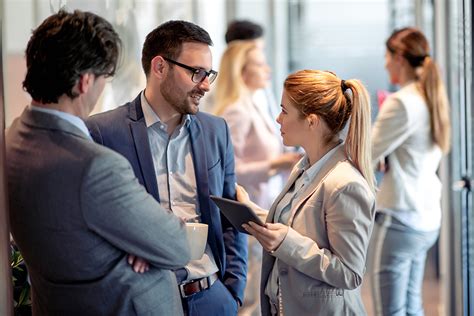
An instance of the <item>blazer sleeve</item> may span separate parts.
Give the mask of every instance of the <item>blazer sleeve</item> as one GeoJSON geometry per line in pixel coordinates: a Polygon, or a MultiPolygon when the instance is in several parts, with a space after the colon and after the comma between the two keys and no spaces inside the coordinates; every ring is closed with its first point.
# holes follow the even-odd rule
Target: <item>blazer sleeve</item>
{"type": "Polygon", "coordinates": [[[400,100],[394,97],[389,97],[382,107],[380,113],[379,113],[372,129],[372,158],[374,164],[384,157],[388,155],[401,145],[410,135],[412,132],[413,122],[410,122],[407,110],[400,100]]]}
{"type": "MultiPolygon", "coordinates": [[[[247,266],[247,235],[238,232],[223,215],[221,218],[226,258],[225,270],[223,274],[224,283],[234,297],[242,303],[246,284],[247,266]]],[[[234,154],[231,140],[227,124],[225,124],[225,133],[226,137],[225,144],[226,148],[225,152],[224,177],[224,181],[223,196],[231,199],[235,199],[235,184],[234,159],[234,154]]]]}
{"type": "Polygon", "coordinates": [[[330,248],[321,248],[314,240],[302,235],[290,227],[287,235],[273,255],[296,269],[312,278],[322,281],[337,288],[348,289],[355,289],[361,285],[365,269],[366,255],[373,224],[373,216],[375,209],[375,204],[373,196],[362,184],[355,182],[346,185],[330,196],[325,207],[327,235],[330,248]]]}
{"type": "Polygon", "coordinates": [[[189,260],[189,251],[184,224],[176,216],[162,208],[159,204],[137,181],[130,165],[126,159],[111,151],[93,158],[83,177],[81,188],[81,198],[83,217],[88,227],[109,242],[125,252],[136,255],[146,260],[153,266],[166,269],[176,269],[185,265],[189,260]]]}
{"type": "Polygon", "coordinates": [[[244,104],[236,103],[228,108],[223,114],[224,119],[228,122],[234,149],[236,169],[236,173],[240,183],[244,184],[269,181],[270,173],[270,160],[263,160],[245,161],[246,156],[245,151],[247,144],[247,138],[252,137],[250,134],[255,127],[252,127],[252,119],[248,116],[254,114],[247,112],[244,104]]]}

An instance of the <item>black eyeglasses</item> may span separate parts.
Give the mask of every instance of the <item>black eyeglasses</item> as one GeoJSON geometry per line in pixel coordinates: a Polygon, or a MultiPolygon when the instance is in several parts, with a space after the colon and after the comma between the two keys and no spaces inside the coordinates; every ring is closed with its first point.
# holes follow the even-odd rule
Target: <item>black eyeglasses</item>
{"type": "Polygon", "coordinates": [[[192,78],[191,78],[194,83],[200,83],[205,80],[206,77],[209,77],[209,84],[213,83],[217,76],[218,72],[217,72],[213,70],[207,71],[201,68],[195,68],[178,62],[173,60],[166,57],[163,57],[163,59],[178,66],[191,71],[192,73],[192,78]]]}

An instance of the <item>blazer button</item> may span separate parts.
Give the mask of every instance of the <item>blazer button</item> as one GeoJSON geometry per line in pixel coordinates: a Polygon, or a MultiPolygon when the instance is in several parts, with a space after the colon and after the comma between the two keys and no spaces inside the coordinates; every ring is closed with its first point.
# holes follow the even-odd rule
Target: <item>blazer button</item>
{"type": "Polygon", "coordinates": [[[280,275],[285,276],[289,273],[288,272],[286,269],[282,269],[280,272],[280,275]]]}

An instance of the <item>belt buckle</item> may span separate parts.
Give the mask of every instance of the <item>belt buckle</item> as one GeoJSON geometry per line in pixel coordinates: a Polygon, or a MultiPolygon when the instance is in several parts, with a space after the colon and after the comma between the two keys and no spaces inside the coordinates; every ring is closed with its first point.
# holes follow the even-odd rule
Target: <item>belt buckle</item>
{"type": "Polygon", "coordinates": [[[187,298],[192,296],[200,292],[209,288],[211,284],[210,276],[208,276],[203,278],[195,280],[191,280],[187,282],[185,282],[179,285],[179,290],[182,298],[187,298]],[[192,283],[196,282],[197,282],[199,287],[199,290],[191,294],[187,295],[184,289],[184,287],[188,284],[192,283]],[[202,286],[204,285],[201,283],[203,281],[206,280],[206,286],[202,286]]]}

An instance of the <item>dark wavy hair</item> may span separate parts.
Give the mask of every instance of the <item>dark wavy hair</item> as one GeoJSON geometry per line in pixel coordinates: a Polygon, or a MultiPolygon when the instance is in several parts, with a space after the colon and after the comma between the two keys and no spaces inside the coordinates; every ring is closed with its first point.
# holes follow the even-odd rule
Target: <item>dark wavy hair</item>
{"type": "Polygon", "coordinates": [[[180,55],[183,43],[190,42],[194,42],[206,44],[212,47],[213,43],[207,31],[206,31],[197,25],[190,22],[178,20],[171,20],[160,25],[147,35],[142,50],[142,66],[146,76],[149,74],[151,65],[151,60],[158,55],[173,59],[177,59],[180,55]]]}
{"type": "Polygon", "coordinates": [[[121,41],[111,24],[101,17],[89,12],[83,12],[76,9],[72,14],[60,9],[59,12],[49,17],[37,28],[33,32],[27,46],[26,54],[27,73],[22,87],[32,96],[33,100],[43,103],[57,103],[60,96],[65,94],[73,99],[79,95],[72,90],[81,75],[88,72],[98,75],[111,76],[115,74],[121,47],[121,41]]]}

